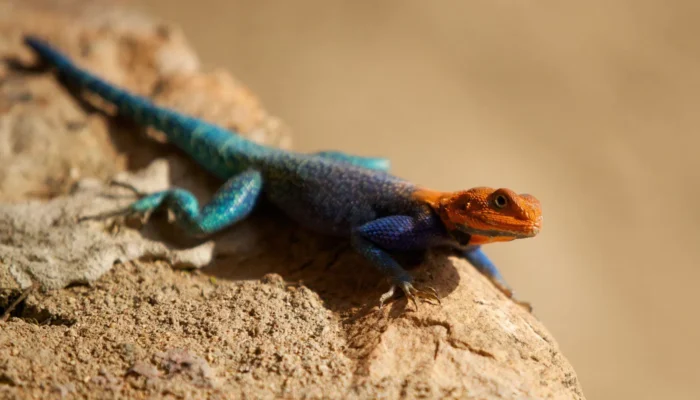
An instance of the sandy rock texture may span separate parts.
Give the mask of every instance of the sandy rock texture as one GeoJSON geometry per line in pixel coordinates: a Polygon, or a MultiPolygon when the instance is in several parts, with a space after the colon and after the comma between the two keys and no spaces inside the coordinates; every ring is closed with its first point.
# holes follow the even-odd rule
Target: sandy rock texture
{"type": "Polygon", "coordinates": [[[556,342],[536,318],[508,300],[467,263],[438,252],[414,272],[419,282],[436,287],[443,297],[442,306],[423,304],[417,310],[400,298],[378,311],[377,297],[388,288],[378,275],[344,243],[316,236],[291,225],[282,215],[264,205],[252,218],[215,237],[199,241],[184,238],[163,214],[147,220],[77,222],[76,218],[121,207],[133,199],[129,191],[104,184],[114,177],[148,191],[174,185],[186,187],[205,201],[218,184],[155,133],[113,115],[113,109],[97,100],[63,88],[51,72],[41,68],[20,39],[26,32],[44,36],[83,65],[107,79],[166,105],[236,130],[258,142],[286,148],[292,144],[285,125],[265,111],[253,94],[226,71],[201,72],[197,58],[178,29],[103,1],[0,1],[0,201],[0,314],[31,287],[29,293],[0,324],[0,398],[154,398],[361,398],[584,399],[575,371],[559,351],[556,342]]]}

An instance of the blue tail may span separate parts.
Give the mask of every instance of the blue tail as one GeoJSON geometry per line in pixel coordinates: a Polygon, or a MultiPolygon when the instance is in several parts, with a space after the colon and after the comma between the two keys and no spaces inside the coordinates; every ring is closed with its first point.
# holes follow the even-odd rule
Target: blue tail
{"type": "Polygon", "coordinates": [[[33,49],[46,62],[56,68],[66,81],[95,93],[116,106],[120,114],[127,116],[142,125],[153,127],[164,132],[170,141],[175,144],[206,168],[215,174],[225,178],[235,171],[246,168],[251,162],[250,158],[260,146],[228,131],[199,119],[187,116],[169,109],[157,106],[146,98],[128,92],[80,68],[67,57],[42,40],[29,36],[24,39],[26,45],[33,49]],[[223,147],[227,147],[238,156],[234,163],[232,156],[225,157],[219,150],[223,147]]]}
{"type": "Polygon", "coordinates": [[[203,121],[183,115],[173,111],[156,106],[146,98],[132,94],[107,82],[75,65],[67,56],[61,53],[42,40],[34,37],[25,37],[25,43],[40,55],[42,59],[56,68],[69,83],[74,84],[94,92],[110,102],[116,105],[120,113],[134,119],[137,123],[155,127],[168,133],[175,127],[190,132],[203,123],[203,121]]]}

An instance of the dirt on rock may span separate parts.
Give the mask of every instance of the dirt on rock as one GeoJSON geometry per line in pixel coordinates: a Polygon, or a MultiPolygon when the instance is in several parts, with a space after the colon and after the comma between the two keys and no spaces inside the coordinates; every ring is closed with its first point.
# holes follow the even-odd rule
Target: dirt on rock
{"type": "Polygon", "coordinates": [[[176,185],[192,190],[203,202],[218,184],[156,133],[133,125],[97,99],[65,88],[51,71],[42,67],[21,40],[28,33],[42,36],[98,75],[162,104],[235,130],[255,141],[284,148],[292,146],[288,128],[265,110],[249,90],[226,71],[201,72],[196,56],[177,28],[117,6],[116,1],[20,1],[0,1],[0,164],[0,314],[8,311],[8,320],[0,323],[0,397],[5,398],[363,398],[584,399],[576,374],[538,319],[507,299],[466,262],[436,251],[414,273],[418,281],[435,287],[441,293],[442,305],[421,304],[417,310],[401,297],[380,310],[376,301],[387,288],[381,277],[343,242],[316,236],[291,224],[279,213],[264,204],[253,217],[217,236],[200,241],[184,239],[164,215],[153,215],[149,221],[76,221],[79,217],[120,207],[134,199],[127,190],[105,185],[113,177],[148,191],[176,185]]]}

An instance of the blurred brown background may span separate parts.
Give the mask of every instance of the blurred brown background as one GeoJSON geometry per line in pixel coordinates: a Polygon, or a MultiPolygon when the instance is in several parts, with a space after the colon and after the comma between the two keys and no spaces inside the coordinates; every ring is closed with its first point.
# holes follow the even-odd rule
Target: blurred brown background
{"type": "Polygon", "coordinates": [[[700,208],[695,204],[700,194],[700,112],[700,1],[657,2],[634,0],[571,2],[553,1],[434,1],[407,0],[338,2],[320,1],[142,0],[136,5],[184,28],[207,67],[227,67],[261,97],[265,105],[291,125],[297,150],[341,149],[355,154],[390,156],[395,173],[436,189],[452,190],[480,185],[507,187],[537,195],[544,205],[545,224],[538,238],[491,246],[488,250],[522,298],[530,300],[578,372],[588,399],[698,399],[697,381],[700,377],[700,326],[695,289],[700,278],[700,208]]]}

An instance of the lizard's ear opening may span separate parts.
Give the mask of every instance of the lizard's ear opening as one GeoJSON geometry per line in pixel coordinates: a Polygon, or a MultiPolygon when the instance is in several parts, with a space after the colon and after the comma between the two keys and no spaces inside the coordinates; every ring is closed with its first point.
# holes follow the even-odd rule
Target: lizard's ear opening
{"type": "Polygon", "coordinates": [[[438,213],[445,226],[448,230],[455,230],[470,225],[476,209],[483,207],[485,200],[489,194],[493,192],[493,189],[487,188],[473,188],[468,190],[450,193],[447,193],[440,197],[437,208],[438,213]]]}

